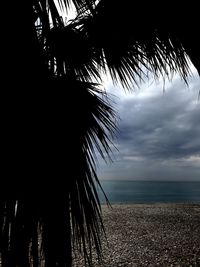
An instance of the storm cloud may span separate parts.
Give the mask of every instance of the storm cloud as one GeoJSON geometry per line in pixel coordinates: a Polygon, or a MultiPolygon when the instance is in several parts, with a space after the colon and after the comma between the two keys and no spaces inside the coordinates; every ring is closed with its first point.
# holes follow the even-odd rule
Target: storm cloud
{"type": "Polygon", "coordinates": [[[161,80],[156,83],[151,81],[141,84],[140,89],[136,89],[131,93],[125,93],[120,89],[114,86],[110,83],[107,84],[108,91],[113,95],[114,107],[117,111],[120,118],[119,123],[119,132],[114,142],[118,150],[113,149],[113,164],[106,164],[102,160],[98,169],[100,179],[131,179],[136,180],[140,179],[147,180],[196,180],[200,181],[200,100],[198,100],[198,95],[200,87],[200,79],[195,71],[193,75],[189,80],[189,87],[176,75],[172,81],[166,81],[164,86],[161,80]]]}

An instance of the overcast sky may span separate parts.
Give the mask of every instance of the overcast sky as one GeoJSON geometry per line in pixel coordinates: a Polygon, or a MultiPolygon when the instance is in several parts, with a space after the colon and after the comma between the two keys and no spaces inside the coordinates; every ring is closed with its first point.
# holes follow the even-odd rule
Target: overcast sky
{"type": "Polygon", "coordinates": [[[187,180],[200,181],[200,99],[198,102],[198,95],[200,87],[200,79],[195,71],[193,73],[194,77],[189,80],[189,86],[188,88],[178,75],[173,78],[172,82],[165,81],[165,89],[163,92],[163,82],[159,81],[156,83],[151,80],[141,84],[140,89],[136,89],[131,93],[126,93],[122,90],[108,81],[105,84],[108,92],[114,95],[112,98],[115,102],[114,106],[117,111],[120,118],[119,123],[119,132],[114,140],[115,145],[119,151],[113,148],[113,162],[107,164],[100,160],[98,170],[99,180],[106,179],[147,180],[187,180]]]}

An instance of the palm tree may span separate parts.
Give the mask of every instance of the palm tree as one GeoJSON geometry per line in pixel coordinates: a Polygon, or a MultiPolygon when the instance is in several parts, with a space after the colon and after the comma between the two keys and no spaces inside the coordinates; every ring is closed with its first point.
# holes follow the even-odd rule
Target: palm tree
{"type": "Polygon", "coordinates": [[[5,64],[17,87],[12,85],[12,90],[5,90],[3,108],[5,112],[2,119],[4,144],[2,150],[3,156],[2,167],[3,179],[0,200],[0,258],[2,266],[72,266],[71,254],[72,247],[75,243],[91,266],[92,244],[97,248],[97,254],[101,259],[101,250],[100,233],[103,229],[101,209],[95,184],[100,185],[95,169],[96,151],[104,158],[110,151],[109,145],[116,128],[115,113],[106,99],[106,94],[100,89],[101,73],[110,73],[114,83],[120,82],[124,87],[129,87],[133,82],[138,83],[138,79],[151,72],[156,76],[168,76],[178,71],[185,82],[190,73],[189,58],[200,73],[199,46],[197,34],[187,29],[188,25],[196,29],[198,24],[195,17],[195,8],[182,7],[171,9],[167,1],[165,9],[154,3],[144,5],[135,1],[132,9],[132,1],[127,1],[123,6],[113,0],[106,1],[84,0],[31,0],[23,5],[25,12],[16,13],[21,19],[21,27],[16,38],[8,43],[9,56],[7,56],[5,64]],[[59,12],[68,12],[71,5],[75,7],[77,17],[65,24],[59,12]],[[185,22],[185,17],[192,10],[194,15],[193,21],[185,22]],[[171,18],[166,23],[165,18],[169,13],[171,18]]]}

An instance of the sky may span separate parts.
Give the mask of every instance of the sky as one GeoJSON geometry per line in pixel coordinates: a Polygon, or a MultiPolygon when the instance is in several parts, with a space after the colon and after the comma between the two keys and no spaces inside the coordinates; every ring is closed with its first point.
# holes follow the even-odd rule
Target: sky
{"type": "Polygon", "coordinates": [[[200,88],[200,78],[193,67],[193,74],[189,81],[189,87],[176,75],[171,81],[167,81],[160,80],[156,82],[151,79],[141,84],[139,88],[134,87],[131,93],[126,92],[118,86],[114,86],[109,79],[104,84],[114,107],[118,114],[118,132],[113,142],[116,148],[112,148],[113,153],[112,157],[113,161],[106,163],[99,158],[99,162],[97,172],[100,180],[139,180],[200,181],[200,98],[198,101],[198,96],[200,88]]]}

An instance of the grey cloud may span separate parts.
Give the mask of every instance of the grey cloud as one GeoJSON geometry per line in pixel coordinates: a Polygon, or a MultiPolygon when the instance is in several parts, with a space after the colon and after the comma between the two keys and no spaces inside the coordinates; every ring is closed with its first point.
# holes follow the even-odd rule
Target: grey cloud
{"type": "Polygon", "coordinates": [[[115,141],[119,151],[114,164],[106,166],[102,165],[104,169],[100,172],[101,177],[106,176],[109,172],[109,177],[124,175],[131,178],[131,175],[142,177],[146,177],[165,176],[169,178],[177,176],[185,178],[191,176],[200,180],[200,164],[193,162],[200,160],[200,100],[198,103],[198,87],[200,84],[200,79],[196,77],[190,83],[189,89],[178,79],[171,83],[167,83],[164,94],[161,84],[151,86],[149,94],[147,88],[136,93],[117,99],[115,106],[121,118],[119,122],[119,133],[115,141]],[[155,88],[155,94],[153,91],[155,88]]]}
{"type": "Polygon", "coordinates": [[[200,143],[199,139],[200,133],[200,121],[199,117],[200,109],[200,103],[194,104],[192,110],[186,110],[192,99],[186,93],[178,95],[177,91],[181,91],[178,87],[173,89],[161,96],[150,97],[144,100],[138,98],[125,101],[121,104],[121,121],[120,128],[119,143],[122,147],[129,144],[130,152],[138,154],[145,156],[158,157],[158,158],[167,157],[184,157],[188,154],[199,153],[200,149],[200,143]],[[174,93],[172,90],[178,90],[174,93]],[[140,106],[140,110],[138,110],[138,106],[140,106]]]}

